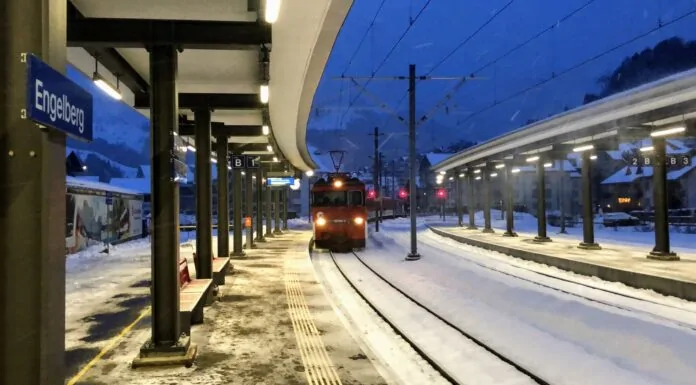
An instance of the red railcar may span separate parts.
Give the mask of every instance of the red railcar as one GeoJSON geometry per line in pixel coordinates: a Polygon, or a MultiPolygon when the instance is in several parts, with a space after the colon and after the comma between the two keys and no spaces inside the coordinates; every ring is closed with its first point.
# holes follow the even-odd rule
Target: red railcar
{"type": "Polygon", "coordinates": [[[332,173],[319,180],[311,187],[311,213],[315,247],[333,250],[351,248],[364,248],[366,243],[367,229],[367,211],[365,203],[365,184],[345,173],[332,173]]]}

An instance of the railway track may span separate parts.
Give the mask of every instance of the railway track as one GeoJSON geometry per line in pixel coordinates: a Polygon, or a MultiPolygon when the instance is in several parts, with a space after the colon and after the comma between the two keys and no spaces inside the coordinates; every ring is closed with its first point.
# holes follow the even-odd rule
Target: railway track
{"type": "MultiPolygon", "coordinates": [[[[466,338],[498,359],[515,368],[516,370],[530,378],[533,382],[542,385],[550,385],[547,381],[526,368],[515,362],[490,346],[466,332],[402,290],[376,271],[355,252],[351,252],[352,256],[356,258],[365,268],[369,270],[372,274],[411,302],[466,338]]],[[[329,252],[330,257],[337,270],[346,281],[353,289],[370,307],[380,318],[384,321],[426,361],[444,378],[453,384],[458,385],[464,385],[454,379],[453,375],[420,347],[393,322],[376,306],[370,300],[360,289],[354,280],[348,276],[337,260],[333,252],[329,252]]]]}

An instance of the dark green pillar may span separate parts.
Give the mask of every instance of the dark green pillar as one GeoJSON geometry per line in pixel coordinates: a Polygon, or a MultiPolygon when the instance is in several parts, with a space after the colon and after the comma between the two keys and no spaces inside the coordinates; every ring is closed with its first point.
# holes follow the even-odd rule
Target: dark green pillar
{"type": "Polygon", "coordinates": [[[463,213],[462,200],[461,191],[462,177],[459,176],[459,171],[455,171],[455,200],[457,216],[458,224],[459,227],[463,226],[463,213]]]}
{"type": "Polygon", "coordinates": [[[239,168],[234,168],[233,173],[234,177],[233,184],[233,251],[232,255],[238,257],[244,256],[243,247],[243,241],[242,208],[242,184],[243,182],[241,173],[243,169],[239,168]]]}
{"type": "Polygon", "coordinates": [[[545,242],[551,242],[551,239],[547,235],[546,212],[546,193],[545,170],[543,157],[540,157],[537,163],[537,211],[538,235],[534,238],[534,242],[544,243],[545,242]]]}
{"type": "Polygon", "coordinates": [[[491,202],[492,198],[491,189],[491,181],[490,172],[487,168],[482,171],[483,175],[483,180],[484,220],[484,228],[481,232],[488,233],[492,233],[496,232],[492,229],[491,222],[491,202]]]}
{"type": "Polygon", "coordinates": [[[518,235],[514,230],[514,203],[513,174],[512,172],[513,166],[512,162],[506,164],[505,171],[506,211],[506,230],[503,235],[509,237],[515,237],[518,235]]]}
{"type": "Polygon", "coordinates": [[[467,229],[474,230],[478,229],[475,223],[475,212],[476,208],[475,199],[475,178],[473,174],[469,171],[468,178],[468,185],[469,189],[468,202],[468,208],[469,224],[467,229]]]}
{"type": "Polygon", "coordinates": [[[582,182],[582,198],[583,240],[578,247],[584,249],[602,249],[594,240],[594,225],[592,190],[591,156],[590,151],[585,151],[581,153],[582,167],[581,184],[582,182]]]}
{"type": "Polygon", "coordinates": [[[228,150],[229,152],[228,139],[226,135],[218,135],[216,139],[217,167],[217,192],[218,202],[217,206],[218,240],[218,257],[227,257],[230,255],[229,242],[229,171],[228,167],[229,161],[228,150]]]}
{"type": "Polygon", "coordinates": [[[245,216],[250,218],[252,222],[250,228],[245,230],[245,232],[248,232],[250,239],[247,244],[252,248],[256,248],[253,242],[254,217],[253,212],[254,201],[253,197],[253,170],[247,169],[245,172],[245,216]]]}
{"type": "Polygon", "coordinates": [[[274,216],[274,234],[282,234],[280,227],[281,213],[280,198],[281,192],[280,188],[273,191],[273,196],[274,204],[273,202],[274,210],[273,208],[274,216]]]}
{"type": "Polygon", "coordinates": [[[194,110],[196,151],[195,156],[196,214],[196,277],[203,279],[212,279],[212,198],[211,135],[211,111],[207,108],[194,110]]]}
{"type": "MultiPolygon", "coordinates": [[[[265,237],[270,238],[274,237],[273,234],[272,209],[272,188],[266,183],[264,194],[265,201],[265,205],[264,209],[266,217],[266,233],[265,237]]],[[[268,179],[268,173],[264,172],[264,173],[268,179]]]]}
{"type": "Polygon", "coordinates": [[[679,260],[680,258],[670,250],[670,245],[668,215],[667,186],[667,175],[666,142],[664,137],[653,137],[652,141],[654,149],[653,164],[653,198],[655,210],[655,245],[653,250],[649,253],[648,258],[662,260],[679,260]]]}
{"type": "Polygon", "coordinates": [[[21,53],[33,53],[64,74],[66,65],[66,0],[3,0],[0,6],[0,53],[2,57],[0,85],[0,150],[0,268],[2,274],[0,292],[0,384],[27,384],[56,385],[64,383],[65,297],[65,226],[66,222],[65,165],[65,135],[54,130],[40,128],[29,120],[20,118],[26,103],[26,64],[20,61],[21,53]]]}
{"type": "Polygon", "coordinates": [[[259,167],[256,174],[256,242],[266,242],[264,235],[263,228],[263,221],[264,203],[263,199],[264,185],[263,180],[265,177],[263,169],[259,167]]]}
{"type": "Polygon", "coordinates": [[[288,230],[288,214],[289,198],[290,192],[289,188],[285,188],[282,193],[283,195],[283,210],[282,217],[283,225],[282,229],[285,230],[283,231],[288,230]]]}

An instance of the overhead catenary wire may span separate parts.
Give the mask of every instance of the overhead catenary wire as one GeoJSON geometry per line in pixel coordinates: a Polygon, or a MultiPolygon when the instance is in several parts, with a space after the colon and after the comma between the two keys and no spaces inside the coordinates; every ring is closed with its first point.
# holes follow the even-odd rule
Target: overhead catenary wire
{"type": "Polygon", "coordinates": [[[344,76],[346,72],[349,68],[352,62],[362,46],[369,33],[374,26],[375,22],[387,0],[382,0],[369,25],[362,37],[358,45],[350,57],[346,65],[346,66],[342,72],[342,76],[344,76]]]}
{"type": "Polygon", "coordinates": [[[538,82],[532,85],[512,94],[507,97],[488,106],[482,108],[474,112],[462,121],[462,124],[467,122],[476,116],[506,102],[548,83],[573,71],[608,54],[613,52],[639,40],[663,28],[680,21],[688,17],[696,14],[696,8],[690,11],[672,19],[666,22],[661,23],[647,31],[637,35],[618,44],[606,50],[592,56],[558,73],[554,73],[548,78],[538,82]]]}
{"type": "MultiPolygon", "coordinates": [[[[385,57],[380,63],[374,70],[374,74],[378,73],[379,71],[393,53],[403,39],[408,33],[415,24],[419,18],[432,2],[434,0],[428,0],[415,16],[412,19],[409,15],[409,23],[408,27],[404,30],[399,38],[392,46],[385,57]]],[[[345,116],[362,94],[361,90],[352,100],[342,115],[340,121],[342,122],[345,116]]],[[[369,78],[365,84],[363,89],[367,88],[367,87],[371,82],[372,78],[369,78]]]]}

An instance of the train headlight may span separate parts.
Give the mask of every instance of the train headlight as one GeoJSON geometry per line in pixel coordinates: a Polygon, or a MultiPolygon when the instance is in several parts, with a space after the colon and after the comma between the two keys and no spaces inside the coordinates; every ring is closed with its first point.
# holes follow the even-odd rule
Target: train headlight
{"type": "Polygon", "coordinates": [[[339,180],[335,180],[334,182],[334,186],[335,188],[339,188],[343,186],[343,181],[339,180]]]}
{"type": "Polygon", "coordinates": [[[354,223],[357,225],[362,225],[364,223],[364,219],[361,217],[355,217],[354,219],[354,223]]]}
{"type": "Polygon", "coordinates": [[[318,217],[316,221],[316,225],[318,226],[322,226],[326,225],[326,221],[325,218],[321,217],[318,217]]]}

